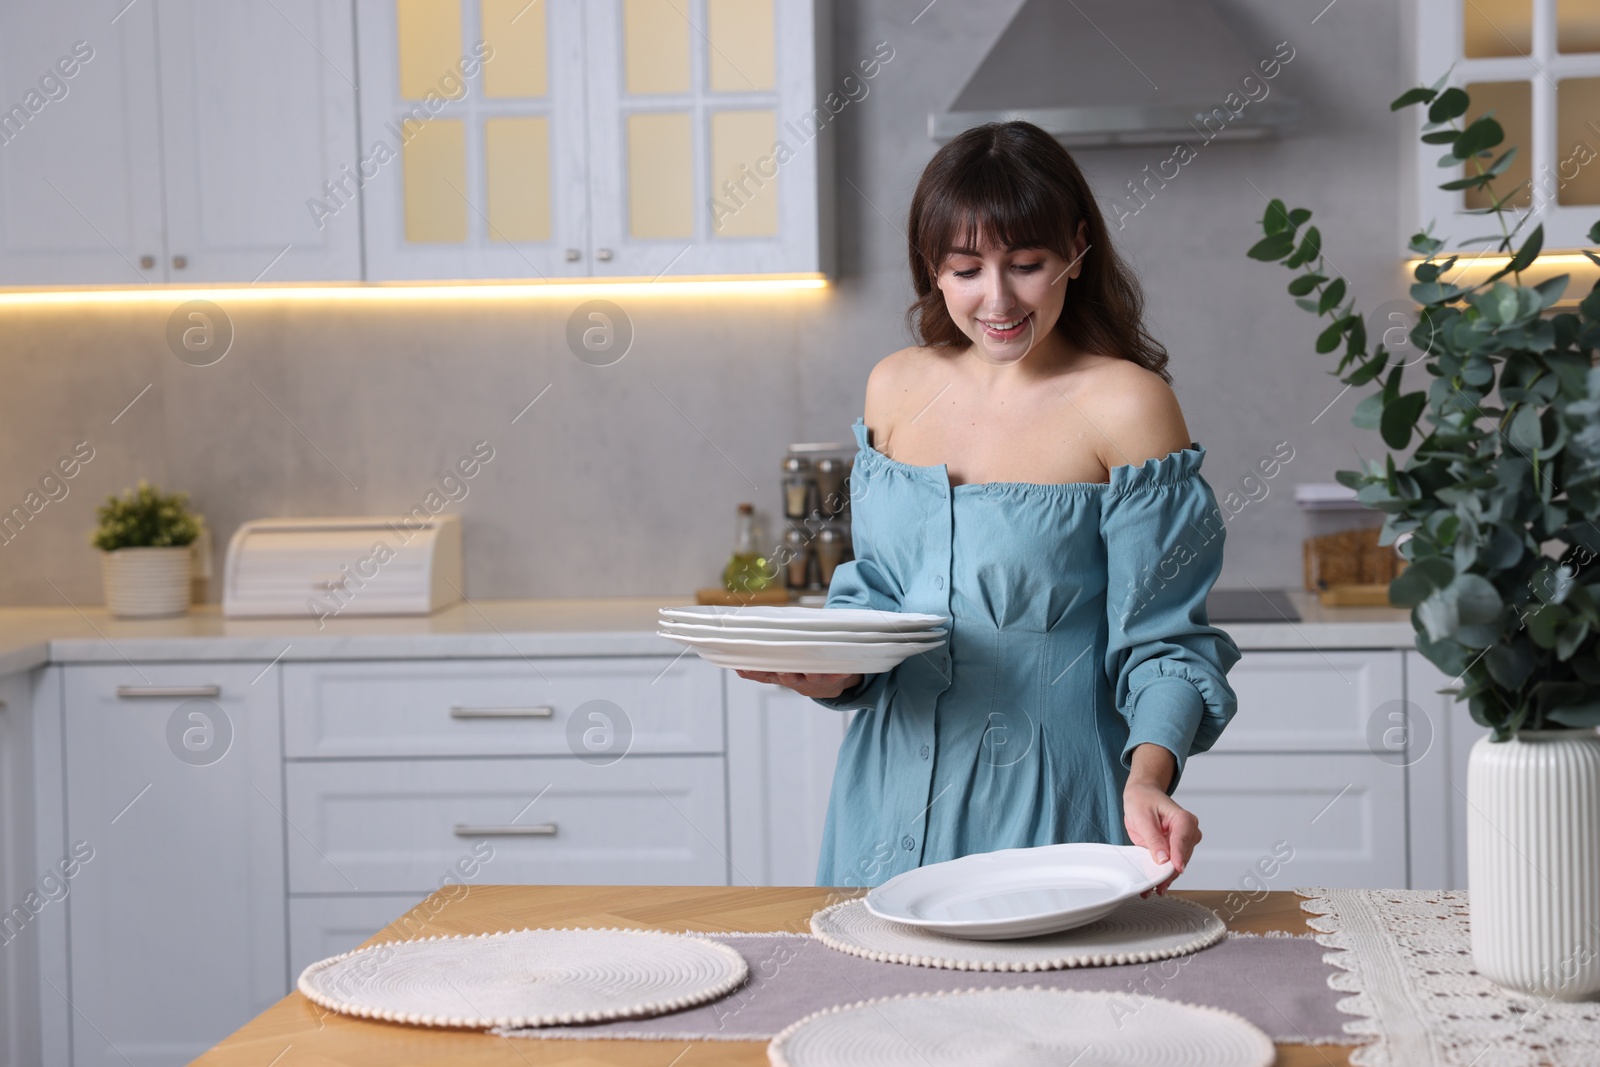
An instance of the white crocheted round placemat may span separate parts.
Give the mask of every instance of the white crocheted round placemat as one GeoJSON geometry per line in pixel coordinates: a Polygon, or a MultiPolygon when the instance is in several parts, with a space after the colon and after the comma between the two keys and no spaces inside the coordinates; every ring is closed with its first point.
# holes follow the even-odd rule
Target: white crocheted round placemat
{"type": "Polygon", "coordinates": [[[463,1028],[530,1027],[655,1016],[716,999],[745,982],[749,966],[735,949],[703,938],[652,931],[613,928],[564,930],[538,929],[382,943],[311,964],[299,977],[298,990],[316,1004],[339,1013],[422,1026],[463,1028]]]}
{"type": "Polygon", "coordinates": [[[1269,1036],[1237,1015],[1215,1009],[1129,994],[1035,989],[976,990],[884,998],[831,1009],[805,1017],[778,1034],[769,1045],[769,1058],[774,1067],[1051,1067],[1073,1064],[1158,1064],[1164,1067],[1269,1067],[1276,1055],[1269,1036]]]}
{"type": "Polygon", "coordinates": [[[1005,941],[979,941],[955,938],[873,916],[860,898],[829,906],[811,916],[812,934],[831,948],[877,961],[961,970],[990,971],[1031,971],[1146,962],[1191,953],[1216,943],[1226,937],[1226,926],[1214,912],[1198,904],[1168,895],[1127,901],[1112,914],[1092,924],[1050,935],[1005,941]]]}

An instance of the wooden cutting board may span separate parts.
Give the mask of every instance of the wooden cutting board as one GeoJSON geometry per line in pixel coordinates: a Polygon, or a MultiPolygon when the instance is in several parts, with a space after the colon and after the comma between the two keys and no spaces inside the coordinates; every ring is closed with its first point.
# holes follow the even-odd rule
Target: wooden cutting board
{"type": "Polygon", "coordinates": [[[727,590],[721,587],[704,587],[696,590],[696,603],[702,605],[739,606],[760,605],[787,605],[792,601],[787,587],[777,586],[758,592],[736,592],[727,590]]]}

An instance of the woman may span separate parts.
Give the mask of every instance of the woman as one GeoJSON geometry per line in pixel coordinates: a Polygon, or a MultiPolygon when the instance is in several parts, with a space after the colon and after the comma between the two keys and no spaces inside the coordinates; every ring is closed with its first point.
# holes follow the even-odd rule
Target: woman
{"type": "Polygon", "coordinates": [[[1073,159],[1052,137],[1025,121],[969,129],[935,154],[919,181],[909,213],[910,264],[917,300],[907,315],[920,344],[887,356],[870,374],[851,483],[854,560],[835,569],[827,605],[949,615],[948,645],[874,676],[740,672],[744,677],[781,684],[834,709],[857,708],[837,762],[817,879],[819,885],[875,885],[907,869],[975,852],[1074,841],[1133,842],[1182,873],[1201,835],[1196,818],[1170,797],[1188,756],[1211,747],[1237,706],[1225,676],[1240,655],[1229,635],[1208,623],[1204,601],[1223,563],[1224,524],[1165,370],[1167,352],[1144,331],[1138,283],[1113,251],[1095,199],[1073,159]]]}

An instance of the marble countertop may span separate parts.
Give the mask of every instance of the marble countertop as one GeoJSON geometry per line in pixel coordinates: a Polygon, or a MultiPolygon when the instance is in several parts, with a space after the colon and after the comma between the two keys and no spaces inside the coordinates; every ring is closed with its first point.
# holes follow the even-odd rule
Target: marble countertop
{"type": "MultiPolygon", "coordinates": [[[[658,597],[470,600],[422,617],[341,617],[319,623],[313,619],[224,619],[217,605],[197,606],[186,616],[157,620],[117,620],[100,608],[0,608],[0,676],[52,663],[199,661],[299,661],[363,659],[677,654],[677,647],[654,635],[657,608],[692,603],[692,595],[658,597]]],[[[1412,648],[1416,644],[1407,610],[1387,607],[1326,608],[1303,590],[1287,591],[1301,618],[1300,622],[1220,623],[1242,649],[1412,648]]]]}

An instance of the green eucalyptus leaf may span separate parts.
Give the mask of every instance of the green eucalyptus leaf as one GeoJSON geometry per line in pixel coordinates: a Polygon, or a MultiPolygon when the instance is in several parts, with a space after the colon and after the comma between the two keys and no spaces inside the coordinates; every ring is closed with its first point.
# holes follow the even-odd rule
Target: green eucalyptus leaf
{"type": "Polygon", "coordinates": [[[1527,452],[1532,452],[1544,447],[1543,432],[1537,408],[1523,405],[1513,417],[1507,431],[1507,437],[1512,445],[1527,452]]]}
{"type": "Polygon", "coordinates": [[[1459,160],[1467,160],[1502,142],[1504,138],[1504,131],[1500,124],[1492,117],[1484,116],[1471,123],[1454,142],[1452,146],[1452,154],[1459,160]]]}
{"type": "Polygon", "coordinates": [[[1294,235],[1286,230],[1272,234],[1255,243],[1246,254],[1251,258],[1263,261],[1278,261],[1288,255],[1294,249],[1294,235]]]}
{"type": "Polygon", "coordinates": [[[1531,649],[1521,642],[1509,644],[1494,644],[1484,652],[1484,662],[1491,676],[1504,690],[1519,690],[1536,667],[1536,659],[1531,649]]]}
{"type": "Polygon", "coordinates": [[[1419,305],[1438,305],[1445,304],[1459,297],[1464,290],[1454,284],[1435,282],[1414,283],[1410,288],[1410,295],[1419,305]]]}
{"type": "Polygon", "coordinates": [[[1396,111],[1402,108],[1420,103],[1428,103],[1434,100],[1436,90],[1424,87],[1416,87],[1406,91],[1390,103],[1390,111],[1396,111]]]}
{"type": "Polygon", "coordinates": [[[1564,726],[1576,728],[1589,728],[1600,726],[1600,701],[1592,701],[1587,703],[1556,708],[1547,712],[1547,718],[1564,726]]]}
{"type": "Polygon", "coordinates": [[[1262,223],[1264,231],[1267,235],[1277,234],[1287,229],[1289,225],[1285,206],[1280,199],[1272,199],[1267,207],[1262,223]]]}
{"type": "Polygon", "coordinates": [[[1380,432],[1386,444],[1395,449],[1403,449],[1408,445],[1417,421],[1426,404],[1427,396],[1425,392],[1413,392],[1402,396],[1385,405],[1380,422],[1380,432]]]}
{"type": "Polygon", "coordinates": [[[1312,213],[1310,210],[1302,208],[1291,209],[1288,213],[1288,219],[1291,226],[1297,228],[1311,219],[1312,213]]]}
{"type": "Polygon", "coordinates": [[[1428,117],[1431,122],[1445,122],[1459,117],[1465,113],[1470,105],[1469,97],[1462,89],[1455,87],[1447,88],[1433,100],[1428,112],[1428,117]]]}
{"type": "Polygon", "coordinates": [[[1362,397],[1362,401],[1356,405],[1354,413],[1350,414],[1350,424],[1364,430],[1377,430],[1384,418],[1384,396],[1379,391],[1362,397]]]}
{"type": "Polygon", "coordinates": [[[1333,351],[1339,344],[1344,332],[1348,327],[1350,321],[1348,317],[1341,317],[1323,330],[1319,335],[1315,344],[1316,351],[1323,354],[1333,351]]]}
{"type": "Polygon", "coordinates": [[[1336,278],[1324,288],[1318,303],[1318,314],[1324,314],[1338,305],[1343,298],[1346,290],[1346,284],[1344,278],[1336,278]]]}
{"type": "Polygon", "coordinates": [[[1475,625],[1493,623],[1499,616],[1503,606],[1502,598],[1493,583],[1483,576],[1475,573],[1463,573],[1458,575],[1449,588],[1454,590],[1458,605],[1459,617],[1462,623],[1475,625]]]}
{"type": "Polygon", "coordinates": [[[1558,635],[1555,648],[1558,661],[1569,661],[1590,634],[1590,627],[1588,622],[1580,618],[1562,629],[1558,635]]]}
{"type": "Polygon", "coordinates": [[[1327,280],[1324,276],[1313,273],[1296,276],[1288,285],[1288,291],[1292,296],[1303,297],[1312,292],[1317,285],[1327,280]]]}
{"type": "Polygon", "coordinates": [[[1455,577],[1455,571],[1448,560],[1436,556],[1412,561],[1389,584],[1389,596],[1391,604],[1402,607],[1414,607],[1436,591],[1449,585],[1455,577]]]}

